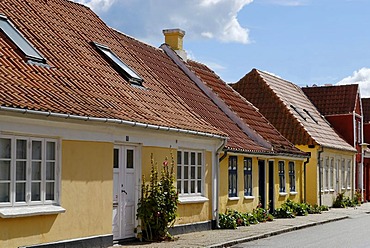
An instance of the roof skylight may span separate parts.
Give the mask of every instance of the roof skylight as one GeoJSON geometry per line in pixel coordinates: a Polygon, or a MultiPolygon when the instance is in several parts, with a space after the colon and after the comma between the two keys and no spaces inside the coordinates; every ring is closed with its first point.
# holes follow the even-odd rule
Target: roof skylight
{"type": "Polygon", "coordinates": [[[45,58],[36,50],[16,28],[8,19],[6,16],[0,14],[0,28],[3,33],[14,43],[23,54],[29,62],[32,62],[41,63],[45,64],[46,62],[45,58]]]}
{"type": "Polygon", "coordinates": [[[303,113],[298,110],[298,108],[293,105],[289,105],[292,106],[290,107],[294,109],[296,113],[300,116],[306,121],[306,117],[303,116],[303,113]]]}
{"type": "Polygon", "coordinates": [[[143,79],[132,69],[127,65],[116,55],[110,50],[110,48],[104,45],[100,44],[94,42],[94,44],[103,55],[110,61],[115,65],[115,67],[118,71],[118,72],[128,79],[131,83],[139,85],[142,85],[143,79]]]}
{"type": "Polygon", "coordinates": [[[312,120],[318,124],[318,122],[311,114],[308,110],[304,109],[303,108],[304,113],[305,111],[306,113],[312,120]]]}

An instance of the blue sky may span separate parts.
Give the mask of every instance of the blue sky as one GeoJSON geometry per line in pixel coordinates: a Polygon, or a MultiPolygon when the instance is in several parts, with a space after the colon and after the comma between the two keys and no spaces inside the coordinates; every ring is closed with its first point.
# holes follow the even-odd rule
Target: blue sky
{"type": "Polygon", "coordinates": [[[185,30],[184,47],[190,58],[206,64],[214,70],[225,82],[236,82],[253,68],[269,72],[301,86],[312,85],[360,83],[362,97],[370,97],[370,30],[368,26],[370,22],[370,0],[183,0],[74,0],[90,7],[110,26],[138,39],[157,47],[161,45],[164,41],[162,30],[170,28],[180,28],[185,30]]]}

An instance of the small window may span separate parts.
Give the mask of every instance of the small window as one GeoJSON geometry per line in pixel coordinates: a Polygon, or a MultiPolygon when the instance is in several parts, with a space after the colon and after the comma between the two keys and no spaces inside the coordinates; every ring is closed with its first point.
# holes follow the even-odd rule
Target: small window
{"type": "Polygon", "coordinates": [[[0,139],[0,206],[7,206],[48,205],[58,203],[58,187],[60,180],[58,171],[57,146],[56,140],[39,138],[35,138],[12,136],[2,136],[0,139]]]}
{"type": "Polygon", "coordinates": [[[325,162],[324,175],[325,190],[329,190],[329,158],[326,158],[325,162]]]}
{"type": "Polygon", "coordinates": [[[204,165],[203,156],[201,152],[193,151],[177,151],[177,190],[180,196],[202,196],[203,180],[204,176],[203,173],[203,169],[204,165]]]}
{"type": "Polygon", "coordinates": [[[334,189],[334,160],[335,159],[331,158],[330,169],[330,188],[331,190],[334,189]]]}
{"type": "Polygon", "coordinates": [[[128,79],[130,83],[142,86],[143,79],[132,69],[127,65],[115,54],[111,51],[109,47],[97,43],[93,43],[98,49],[105,57],[107,59],[112,63],[114,64],[114,68],[123,76],[128,79]]]}
{"type": "Polygon", "coordinates": [[[279,161],[278,165],[279,181],[279,192],[281,192],[281,193],[285,192],[285,163],[283,161],[279,161]]]}
{"type": "Polygon", "coordinates": [[[295,192],[296,190],[296,184],[295,179],[296,181],[295,172],[295,166],[294,162],[289,162],[289,178],[290,188],[290,192],[295,192]]]}
{"type": "Polygon", "coordinates": [[[46,64],[46,60],[45,59],[25,38],[16,28],[7,18],[6,16],[0,14],[0,27],[1,31],[5,34],[8,39],[12,41],[15,46],[19,49],[29,62],[33,63],[31,62],[46,64]]]}
{"type": "Polygon", "coordinates": [[[229,166],[228,170],[229,174],[229,181],[228,179],[229,184],[228,193],[229,197],[236,197],[238,196],[237,187],[237,157],[235,156],[230,156],[229,159],[229,166]]]}
{"type": "Polygon", "coordinates": [[[247,196],[252,196],[252,158],[244,158],[244,195],[247,196]]]}
{"type": "Polygon", "coordinates": [[[293,105],[290,105],[290,106],[300,117],[306,121],[307,121],[306,117],[304,117],[303,113],[298,110],[298,108],[293,105]]]}

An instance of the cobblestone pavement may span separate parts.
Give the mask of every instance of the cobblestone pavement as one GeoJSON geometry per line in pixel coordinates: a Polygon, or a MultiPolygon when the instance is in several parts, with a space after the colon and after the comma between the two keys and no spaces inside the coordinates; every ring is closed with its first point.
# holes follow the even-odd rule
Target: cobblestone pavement
{"type": "Polygon", "coordinates": [[[139,248],[144,247],[159,247],[157,248],[180,247],[184,248],[191,247],[225,247],[266,237],[313,226],[356,216],[370,213],[370,203],[365,203],[355,208],[337,209],[331,209],[320,214],[313,214],[306,216],[298,216],[292,219],[275,219],[274,221],[243,227],[239,227],[234,230],[221,229],[219,230],[212,230],[176,235],[177,241],[158,242],[156,243],[132,242],[119,245],[115,245],[110,248],[129,247],[135,247],[139,248]]]}

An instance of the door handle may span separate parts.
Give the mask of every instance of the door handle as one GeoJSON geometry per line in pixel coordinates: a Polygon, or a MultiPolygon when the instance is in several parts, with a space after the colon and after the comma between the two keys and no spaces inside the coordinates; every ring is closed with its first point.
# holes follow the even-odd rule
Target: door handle
{"type": "Polygon", "coordinates": [[[124,190],[121,191],[121,192],[126,194],[127,196],[127,192],[124,190]]]}

